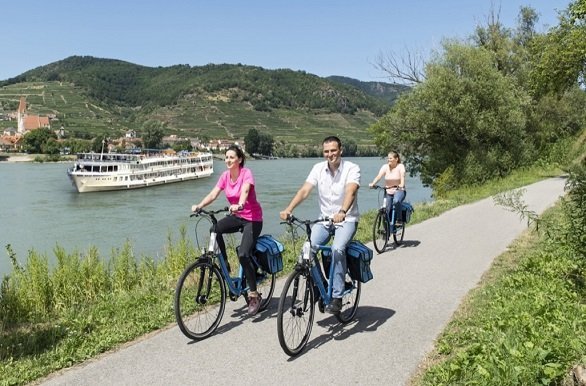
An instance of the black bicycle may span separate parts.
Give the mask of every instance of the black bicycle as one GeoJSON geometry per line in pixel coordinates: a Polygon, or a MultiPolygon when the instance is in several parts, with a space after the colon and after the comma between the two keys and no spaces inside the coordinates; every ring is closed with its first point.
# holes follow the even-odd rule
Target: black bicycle
{"type": "MultiPolygon", "coordinates": [[[[237,276],[231,277],[226,259],[220,253],[216,240],[216,233],[212,231],[217,223],[216,214],[228,211],[228,207],[217,211],[208,211],[201,209],[190,217],[202,216],[210,221],[214,226],[210,228],[208,248],[197,260],[186,268],[179,279],[175,291],[174,308],[177,324],[184,335],[193,340],[201,340],[211,335],[217,328],[223,316],[225,308],[227,293],[232,301],[236,301],[242,294],[248,304],[248,295],[249,287],[246,283],[243,268],[239,265],[237,276]]],[[[275,273],[271,273],[264,269],[261,264],[257,264],[257,289],[262,298],[259,311],[264,310],[268,305],[272,297],[275,286],[275,273]]],[[[198,221],[196,225],[196,238],[197,234],[198,221]]]]}
{"type": "Polygon", "coordinates": [[[384,194],[383,195],[382,202],[376,216],[373,226],[373,242],[375,250],[379,253],[383,253],[387,246],[391,235],[392,235],[395,245],[399,246],[403,241],[406,224],[401,213],[397,214],[394,205],[391,205],[391,209],[389,213],[387,210],[387,206],[388,200],[393,200],[393,195],[387,193],[386,189],[390,188],[374,185],[372,189],[382,190],[384,194]],[[392,225],[394,222],[394,228],[392,225]]]}
{"type": "MultiPolygon", "coordinates": [[[[317,252],[314,256],[311,252],[310,238],[311,234],[311,226],[316,223],[332,221],[329,219],[301,220],[291,215],[286,223],[293,231],[295,227],[302,227],[306,234],[306,240],[303,244],[296,266],[286,281],[280,297],[277,315],[277,329],[279,342],[284,352],[292,357],[298,355],[306,345],[310,337],[315,311],[315,306],[317,302],[320,312],[324,312],[324,307],[332,301],[332,288],[333,268],[331,247],[327,245],[316,246],[323,256],[324,270],[322,271],[317,252]],[[324,275],[324,271],[330,279],[328,280],[324,275]]],[[[361,292],[361,281],[351,277],[350,267],[345,276],[345,287],[342,299],[342,310],[334,315],[339,322],[344,324],[350,322],[356,314],[361,292]]]]}

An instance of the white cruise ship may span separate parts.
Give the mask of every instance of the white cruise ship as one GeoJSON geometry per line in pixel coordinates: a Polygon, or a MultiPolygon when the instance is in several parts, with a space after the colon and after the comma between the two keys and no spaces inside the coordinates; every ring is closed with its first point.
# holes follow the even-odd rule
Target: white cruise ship
{"type": "Polygon", "coordinates": [[[146,154],[106,153],[79,153],[73,166],[66,171],[78,193],[131,189],[140,188],[207,177],[213,173],[213,158],[211,153],[196,153],[184,152],[176,153],[172,151],[146,154]]]}

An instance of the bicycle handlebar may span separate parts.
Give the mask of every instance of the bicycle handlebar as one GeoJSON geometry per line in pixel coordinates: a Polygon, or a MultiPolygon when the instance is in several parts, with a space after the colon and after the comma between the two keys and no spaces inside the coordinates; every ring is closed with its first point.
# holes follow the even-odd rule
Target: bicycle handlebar
{"type": "Polygon", "coordinates": [[[282,224],[286,224],[291,225],[295,224],[304,225],[312,225],[319,222],[332,222],[333,218],[327,216],[318,218],[319,219],[311,220],[303,220],[298,218],[291,214],[289,214],[287,220],[283,222],[280,223],[282,224]]]}
{"type": "Polygon", "coordinates": [[[206,215],[210,217],[215,218],[215,214],[217,214],[225,212],[229,212],[229,207],[224,207],[224,208],[216,210],[206,210],[202,208],[199,208],[195,211],[190,214],[190,217],[196,217],[202,215],[206,215]]]}
{"type": "Polygon", "coordinates": [[[397,189],[400,189],[398,185],[390,186],[386,187],[383,187],[379,185],[374,185],[369,188],[371,189],[385,189],[383,190],[395,188],[397,189]]]}

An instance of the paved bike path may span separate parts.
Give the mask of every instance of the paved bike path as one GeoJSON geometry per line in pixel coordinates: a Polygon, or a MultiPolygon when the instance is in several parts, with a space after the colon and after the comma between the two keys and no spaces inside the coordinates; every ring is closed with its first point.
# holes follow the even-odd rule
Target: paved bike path
{"type": "MultiPolygon", "coordinates": [[[[270,385],[369,384],[404,385],[433,346],[434,340],[443,329],[467,292],[475,287],[496,256],[505,251],[508,245],[527,228],[527,223],[516,214],[494,204],[493,199],[489,198],[472,204],[462,206],[419,224],[407,227],[403,246],[375,256],[371,265],[375,279],[364,285],[356,319],[343,327],[333,316],[317,312],[310,340],[304,352],[295,358],[290,358],[282,351],[278,342],[276,324],[276,308],[284,280],[278,280],[273,301],[267,310],[254,317],[247,316],[243,300],[228,303],[222,322],[214,335],[204,341],[192,342],[185,338],[176,326],[154,333],[116,351],[53,375],[43,381],[43,385],[270,385]]],[[[564,178],[553,178],[527,186],[523,199],[530,209],[540,214],[563,194],[564,178]]]]}

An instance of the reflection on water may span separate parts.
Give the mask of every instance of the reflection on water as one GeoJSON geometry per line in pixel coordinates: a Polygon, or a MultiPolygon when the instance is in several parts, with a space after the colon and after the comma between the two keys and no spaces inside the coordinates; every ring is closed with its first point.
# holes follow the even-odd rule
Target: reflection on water
{"type": "MultiPolygon", "coordinates": [[[[169,233],[176,240],[181,225],[189,224],[188,235],[193,235],[192,226],[194,221],[189,219],[190,206],[199,201],[215,184],[219,175],[225,168],[223,161],[215,161],[215,174],[210,178],[128,191],[105,192],[78,194],[71,185],[66,175],[68,164],[0,163],[0,193],[4,204],[0,214],[0,246],[3,250],[0,260],[0,275],[11,271],[4,247],[10,243],[20,262],[25,261],[29,248],[44,253],[53,258],[53,248],[58,244],[70,252],[75,250],[86,252],[89,246],[96,245],[104,257],[110,257],[112,248],[120,248],[126,240],[130,241],[137,255],[162,256],[169,233]]],[[[248,161],[246,165],[252,169],[256,180],[257,195],[264,212],[263,232],[279,236],[285,229],[279,222],[278,213],[286,206],[305,179],[310,169],[320,159],[278,159],[280,160],[248,161]]],[[[371,181],[384,161],[377,158],[352,158],[361,168],[363,186],[371,181]]],[[[430,200],[430,190],[421,186],[418,179],[408,178],[408,201],[415,203],[430,200]]],[[[378,207],[378,197],[377,192],[362,188],[359,193],[359,204],[361,212],[378,207]]],[[[311,218],[317,216],[317,200],[314,193],[296,209],[296,216],[303,218],[311,218]]],[[[210,207],[217,208],[225,205],[225,198],[221,197],[210,207]]]]}

